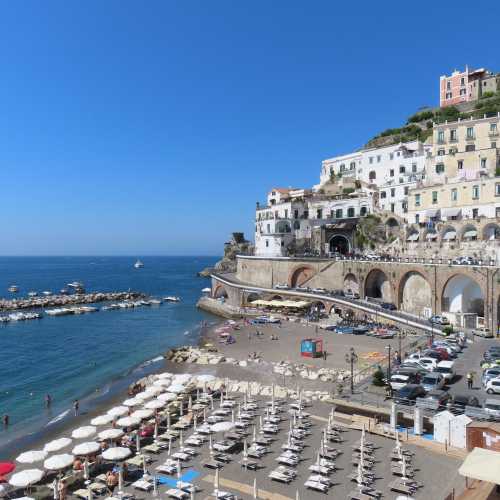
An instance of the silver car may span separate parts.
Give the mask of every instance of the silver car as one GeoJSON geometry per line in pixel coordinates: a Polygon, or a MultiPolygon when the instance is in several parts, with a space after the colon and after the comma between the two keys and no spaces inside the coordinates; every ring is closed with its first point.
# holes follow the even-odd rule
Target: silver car
{"type": "Polygon", "coordinates": [[[484,371],[482,377],[482,383],[483,387],[485,387],[488,381],[495,378],[500,377],[500,367],[496,368],[489,368],[485,370],[484,371]]]}
{"type": "Polygon", "coordinates": [[[488,414],[497,419],[500,418],[500,399],[495,399],[491,398],[493,399],[487,399],[484,404],[484,411],[488,414]]]}
{"type": "Polygon", "coordinates": [[[442,374],[434,372],[431,372],[424,376],[421,381],[422,386],[426,392],[437,389],[442,389],[445,384],[445,380],[442,374]]]}

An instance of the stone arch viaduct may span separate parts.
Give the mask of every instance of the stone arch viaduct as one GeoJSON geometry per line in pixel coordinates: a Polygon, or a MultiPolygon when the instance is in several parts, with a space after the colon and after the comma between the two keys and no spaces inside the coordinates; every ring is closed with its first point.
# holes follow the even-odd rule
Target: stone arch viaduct
{"type": "MultiPolygon", "coordinates": [[[[219,281],[216,276],[212,276],[212,296],[217,298],[223,296],[232,305],[239,308],[251,301],[255,294],[251,289],[252,285],[269,290],[265,298],[271,298],[275,295],[286,296],[287,291],[275,289],[276,285],[285,285],[292,288],[303,287],[349,291],[359,294],[360,298],[393,303],[400,310],[419,316],[427,316],[444,312],[461,313],[472,313],[484,318],[485,325],[496,331],[500,315],[500,268],[488,265],[476,266],[462,266],[436,262],[369,261],[313,259],[238,257],[237,272],[227,276],[236,283],[250,286],[246,292],[219,281]]],[[[323,297],[319,300],[328,312],[334,306],[335,301],[323,297]]]]}

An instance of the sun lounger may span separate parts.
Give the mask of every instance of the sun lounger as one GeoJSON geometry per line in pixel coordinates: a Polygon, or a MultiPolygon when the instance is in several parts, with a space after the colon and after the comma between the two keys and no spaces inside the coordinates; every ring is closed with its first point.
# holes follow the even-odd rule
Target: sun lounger
{"type": "Polygon", "coordinates": [[[241,460],[239,463],[241,464],[242,468],[248,469],[254,471],[258,470],[259,465],[258,462],[253,461],[249,460],[241,460]]]}
{"type": "Polygon", "coordinates": [[[171,475],[175,474],[177,470],[177,467],[173,465],[164,465],[166,464],[156,467],[156,471],[157,471],[164,474],[171,475]]]}
{"type": "Polygon", "coordinates": [[[296,453],[301,453],[303,450],[305,448],[301,445],[295,445],[293,444],[289,445],[285,443],[280,448],[286,451],[290,451],[296,453]]]}
{"type": "Polygon", "coordinates": [[[134,489],[138,489],[139,490],[148,492],[153,489],[153,484],[150,482],[143,479],[140,479],[131,484],[131,485],[134,489]]]}
{"type": "Polygon", "coordinates": [[[99,481],[105,484],[106,484],[107,479],[106,474],[101,474],[95,477],[96,482],[97,481],[99,481]]]}
{"type": "MultiPolygon", "coordinates": [[[[85,500],[90,500],[88,489],[79,489],[75,491],[74,490],[73,495],[79,498],[85,500]]],[[[90,495],[91,497],[92,495],[92,494],[90,495]]]]}
{"type": "Polygon", "coordinates": [[[257,436],[255,443],[264,446],[272,445],[273,439],[268,437],[262,436],[257,436]]]}
{"type": "Polygon", "coordinates": [[[143,465],[143,461],[144,459],[146,463],[151,463],[152,459],[146,455],[142,456],[143,455],[137,455],[124,462],[128,465],[132,465],[138,467],[142,467],[143,465]]]}
{"type": "Polygon", "coordinates": [[[308,479],[304,484],[304,486],[308,489],[310,489],[324,493],[328,492],[329,488],[330,487],[321,482],[308,479]]]}
{"type": "Polygon", "coordinates": [[[191,457],[192,456],[188,454],[183,452],[177,452],[173,454],[172,453],[172,457],[181,461],[188,461],[191,457]]]}
{"type": "Polygon", "coordinates": [[[267,476],[272,480],[288,484],[293,480],[290,476],[280,473],[276,471],[273,471],[267,476]]]}
{"type": "Polygon", "coordinates": [[[205,467],[211,469],[219,469],[223,467],[223,464],[214,460],[208,460],[203,463],[203,467],[205,467]]]}
{"type": "Polygon", "coordinates": [[[172,488],[166,491],[166,495],[169,497],[174,498],[181,500],[182,500],[189,497],[191,495],[190,494],[184,491],[177,488],[172,488]]]}
{"type": "Polygon", "coordinates": [[[399,480],[395,480],[389,484],[389,489],[396,492],[401,493],[408,495],[412,495],[415,491],[415,488],[410,486],[411,485],[404,484],[399,480]]]}
{"type": "Polygon", "coordinates": [[[156,454],[160,453],[162,451],[162,447],[161,447],[156,444],[152,443],[141,448],[144,450],[144,451],[156,454]]]}
{"type": "Polygon", "coordinates": [[[215,461],[226,463],[226,464],[231,462],[232,460],[231,456],[227,454],[223,453],[218,453],[213,456],[213,457],[215,461]]]}
{"type": "Polygon", "coordinates": [[[318,474],[314,474],[309,476],[308,481],[310,480],[311,481],[320,482],[328,486],[332,486],[332,484],[331,480],[327,477],[318,474]]]}
{"type": "Polygon", "coordinates": [[[281,464],[291,466],[296,466],[299,462],[298,458],[293,458],[285,456],[280,456],[276,458],[276,461],[281,464]]]}
{"type": "Polygon", "coordinates": [[[213,498],[224,500],[236,500],[237,496],[232,493],[224,491],[220,491],[216,492],[214,491],[211,495],[215,497],[213,498]]]}
{"type": "Polygon", "coordinates": [[[348,496],[348,500],[372,500],[374,499],[370,496],[366,494],[359,491],[353,490],[355,491],[351,491],[348,496]]]}
{"type": "Polygon", "coordinates": [[[312,464],[314,465],[309,466],[308,470],[315,473],[327,476],[333,472],[333,469],[323,466],[319,466],[316,464],[312,464]]]}

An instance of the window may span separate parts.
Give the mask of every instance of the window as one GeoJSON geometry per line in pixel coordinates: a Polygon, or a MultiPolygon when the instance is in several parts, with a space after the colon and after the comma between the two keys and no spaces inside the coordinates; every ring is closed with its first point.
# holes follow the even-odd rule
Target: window
{"type": "Polygon", "coordinates": [[[380,195],[381,199],[385,199],[386,197],[386,193],[385,191],[381,191],[380,195]]]}
{"type": "Polygon", "coordinates": [[[445,167],[443,163],[438,163],[440,164],[436,164],[436,168],[435,169],[437,174],[439,174],[444,173],[445,169],[445,167]]]}
{"type": "Polygon", "coordinates": [[[390,177],[394,177],[394,169],[390,169],[390,177]]]}
{"type": "Polygon", "coordinates": [[[366,206],[362,206],[360,209],[360,216],[365,216],[367,213],[367,208],[366,206]]]}
{"type": "Polygon", "coordinates": [[[485,158],[481,158],[481,163],[480,161],[481,167],[482,168],[486,168],[487,164],[487,159],[485,158]]]}
{"type": "Polygon", "coordinates": [[[399,178],[399,184],[401,184],[405,181],[404,180],[403,178],[399,178]]]}
{"type": "Polygon", "coordinates": [[[394,156],[394,153],[390,153],[389,157],[390,155],[390,160],[393,160],[394,156]]]}
{"type": "Polygon", "coordinates": [[[374,171],[370,171],[369,176],[369,180],[375,180],[376,178],[376,172],[374,171]]]}
{"type": "Polygon", "coordinates": [[[317,209],[317,215],[316,213],[317,217],[315,218],[319,219],[322,219],[322,209],[317,209]]]}
{"type": "Polygon", "coordinates": [[[298,219],[299,217],[299,211],[300,210],[296,209],[294,211],[294,219],[298,219]]]}
{"type": "Polygon", "coordinates": [[[406,186],[404,188],[404,194],[406,197],[409,193],[409,188],[410,187],[406,186]]]}
{"type": "Polygon", "coordinates": [[[285,209],[284,212],[284,218],[287,219],[288,217],[288,209],[285,209]]]}
{"type": "Polygon", "coordinates": [[[304,219],[308,219],[309,218],[309,214],[308,210],[304,210],[303,215],[304,219]]]}
{"type": "Polygon", "coordinates": [[[496,207],[495,210],[495,216],[498,218],[500,218],[500,207],[496,207]]]}
{"type": "Polygon", "coordinates": [[[457,188],[453,188],[451,191],[451,201],[457,201],[458,197],[458,192],[457,188]]]}
{"type": "Polygon", "coordinates": [[[458,170],[462,170],[463,168],[463,160],[458,160],[457,164],[457,168],[458,170]]]}
{"type": "Polygon", "coordinates": [[[399,173],[405,173],[405,166],[401,165],[399,168],[399,173]]]}
{"type": "Polygon", "coordinates": [[[381,159],[381,155],[377,155],[377,162],[380,163],[381,159]]]}
{"type": "Polygon", "coordinates": [[[466,145],[465,150],[466,152],[470,152],[475,151],[475,145],[473,144],[469,145],[466,145]]]}
{"type": "Polygon", "coordinates": [[[267,239],[265,242],[266,247],[269,247],[269,242],[267,239]]]}
{"type": "Polygon", "coordinates": [[[457,131],[456,129],[452,129],[451,131],[450,129],[450,141],[457,141],[457,131]]]}
{"type": "Polygon", "coordinates": [[[341,164],[340,167],[340,172],[344,172],[345,170],[345,164],[341,164]]]}
{"type": "Polygon", "coordinates": [[[495,196],[500,196],[500,183],[496,183],[495,186],[495,196]]]}
{"type": "Polygon", "coordinates": [[[334,209],[330,210],[330,218],[334,218],[334,210],[332,210],[334,209]]]}
{"type": "Polygon", "coordinates": [[[461,97],[462,95],[466,95],[466,91],[467,92],[465,88],[461,89],[460,88],[460,93],[461,97]]]}
{"type": "Polygon", "coordinates": [[[472,188],[472,198],[475,199],[479,199],[479,195],[480,191],[479,185],[473,185],[472,188]]]}
{"type": "Polygon", "coordinates": [[[284,240],[281,240],[281,247],[284,247],[284,240]]]}
{"type": "Polygon", "coordinates": [[[452,97],[452,92],[447,92],[446,95],[446,99],[451,99],[452,97]]]}
{"type": "Polygon", "coordinates": [[[472,216],[474,219],[478,218],[479,214],[479,210],[478,208],[474,208],[472,211],[472,216]]]}
{"type": "Polygon", "coordinates": [[[415,223],[418,224],[419,224],[420,215],[418,214],[416,214],[415,217],[415,223]]]}
{"type": "Polygon", "coordinates": [[[461,77],[461,86],[464,86],[465,84],[465,78],[463,77],[461,77]]]}
{"type": "Polygon", "coordinates": [[[337,209],[336,212],[336,218],[341,219],[343,216],[343,210],[341,209],[337,209]]]}
{"type": "Polygon", "coordinates": [[[349,207],[347,211],[347,217],[355,217],[355,211],[354,207],[349,207]]]}
{"type": "Polygon", "coordinates": [[[418,164],[414,163],[412,165],[412,173],[416,173],[417,171],[417,165],[418,164]]]}
{"type": "Polygon", "coordinates": [[[271,232],[270,225],[271,224],[267,224],[267,233],[270,233],[271,232]]]}
{"type": "Polygon", "coordinates": [[[491,148],[494,149],[496,149],[497,145],[497,144],[496,142],[492,142],[491,144],[491,148]]]}
{"type": "Polygon", "coordinates": [[[466,135],[466,139],[474,139],[474,127],[468,127],[467,130],[466,135]]]}
{"type": "Polygon", "coordinates": [[[497,124],[495,123],[491,123],[490,126],[490,132],[492,133],[496,133],[497,131],[497,124]]]}
{"type": "Polygon", "coordinates": [[[433,191],[432,194],[432,202],[433,204],[437,204],[438,200],[438,193],[437,191],[433,191]]]}
{"type": "Polygon", "coordinates": [[[451,83],[452,82],[448,81],[446,83],[446,89],[449,90],[451,89],[451,83]]]}
{"type": "Polygon", "coordinates": [[[438,132],[437,142],[439,143],[443,143],[444,141],[444,132],[445,131],[441,130],[439,131],[438,132]]]}
{"type": "Polygon", "coordinates": [[[395,188],[391,188],[391,197],[395,197],[396,190],[395,188]]]}
{"type": "Polygon", "coordinates": [[[350,170],[354,170],[356,166],[356,163],[355,162],[351,162],[350,165],[350,170]]]}
{"type": "Polygon", "coordinates": [[[444,156],[445,154],[445,149],[442,148],[438,150],[437,153],[438,156],[444,156]]]}
{"type": "Polygon", "coordinates": [[[415,206],[420,206],[421,202],[421,195],[419,194],[415,194],[415,206]]]}
{"type": "Polygon", "coordinates": [[[390,208],[391,212],[394,213],[395,209],[395,204],[393,203],[391,203],[390,208]]]}
{"type": "Polygon", "coordinates": [[[300,228],[300,221],[296,220],[295,222],[294,220],[294,226],[293,224],[294,230],[299,230],[300,228]]]}
{"type": "Polygon", "coordinates": [[[373,157],[369,157],[369,163],[372,164],[373,164],[373,157]]]}
{"type": "Polygon", "coordinates": [[[449,154],[452,155],[456,154],[458,151],[458,149],[456,148],[450,148],[449,150],[449,154]]]}

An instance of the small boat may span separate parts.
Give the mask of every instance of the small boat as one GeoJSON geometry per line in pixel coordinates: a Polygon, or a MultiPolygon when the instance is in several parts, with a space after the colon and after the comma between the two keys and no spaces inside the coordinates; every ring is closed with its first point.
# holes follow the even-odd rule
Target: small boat
{"type": "Polygon", "coordinates": [[[39,294],[35,291],[30,291],[28,294],[29,297],[35,297],[39,294]]]}
{"type": "Polygon", "coordinates": [[[152,305],[161,305],[162,303],[163,302],[159,299],[154,299],[154,298],[149,300],[151,306],[152,305]]]}
{"type": "Polygon", "coordinates": [[[168,296],[163,298],[163,300],[167,302],[179,302],[181,301],[180,297],[174,296],[168,296]]]}
{"type": "Polygon", "coordinates": [[[69,292],[67,288],[63,288],[60,290],[60,294],[65,295],[67,295],[69,292]]]}
{"type": "Polygon", "coordinates": [[[142,261],[138,259],[135,263],[134,266],[134,268],[138,269],[139,268],[143,268],[144,266],[143,262],[142,261]]]}
{"type": "Polygon", "coordinates": [[[67,286],[68,287],[73,289],[75,293],[80,294],[85,293],[85,289],[84,285],[80,282],[74,281],[75,282],[68,283],[67,286]]]}
{"type": "Polygon", "coordinates": [[[44,291],[41,293],[45,296],[51,296],[52,294],[52,292],[50,291],[44,291]]]}
{"type": "Polygon", "coordinates": [[[17,293],[19,291],[19,287],[16,285],[11,285],[10,287],[9,285],[8,291],[12,293],[17,293]]]}

